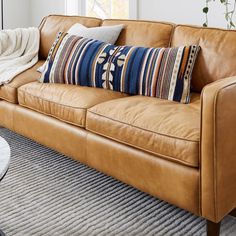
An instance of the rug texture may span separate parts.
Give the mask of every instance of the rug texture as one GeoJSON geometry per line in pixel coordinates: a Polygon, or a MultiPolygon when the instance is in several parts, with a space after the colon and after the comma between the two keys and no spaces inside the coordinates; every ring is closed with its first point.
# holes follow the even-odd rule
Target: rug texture
{"type": "MultiPolygon", "coordinates": [[[[151,235],[164,236],[180,236],[206,235],[205,230],[205,220],[158,199],[137,190],[97,171],[43,146],[3,128],[0,128],[0,135],[7,140],[10,145],[12,153],[12,157],[9,171],[6,176],[0,184],[0,228],[9,236],[94,236],[147,236],[151,235]]],[[[236,219],[229,216],[223,221],[222,230],[222,235],[236,235],[236,219]]]]}

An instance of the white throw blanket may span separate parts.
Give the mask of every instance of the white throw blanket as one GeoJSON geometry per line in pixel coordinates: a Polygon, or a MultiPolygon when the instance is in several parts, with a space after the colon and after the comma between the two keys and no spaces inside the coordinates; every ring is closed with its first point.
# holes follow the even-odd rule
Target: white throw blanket
{"type": "Polygon", "coordinates": [[[40,34],[38,28],[32,28],[24,29],[19,28],[14,30],[6,30],[0,31],[0,85],[8,83],[17,75],[28,69],[34,65],[38,62],[38,55],[40,39],[40,34]]]}

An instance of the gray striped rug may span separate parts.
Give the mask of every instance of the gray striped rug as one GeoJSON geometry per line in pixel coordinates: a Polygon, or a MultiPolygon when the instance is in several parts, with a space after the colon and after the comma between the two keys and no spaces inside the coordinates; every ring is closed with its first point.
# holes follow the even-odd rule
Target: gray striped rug
{"type": "MultiPolygon", "coordinates": [[[[0,228],[9,236],[88,236],[92,235],[111,236],[131,236],[158,235],[162,236],[175,235],[205,235],[205,220],[204,220],[165,202],[152,197],[99,172],[70,159],[65,156],[14,133],[6,129],[0,128],[0,135],[8,141],[11,147],[12,153],[12,159],[10,168],[8,173],[4,179],[0,184],[0,228]]],[[[223,221],[222,235],[236,235],[236,219],[228,217],[223,221]]]]}

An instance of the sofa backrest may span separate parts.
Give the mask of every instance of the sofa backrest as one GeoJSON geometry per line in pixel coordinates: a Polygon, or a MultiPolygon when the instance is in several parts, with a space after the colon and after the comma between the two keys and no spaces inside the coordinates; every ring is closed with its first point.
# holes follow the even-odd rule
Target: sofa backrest
{"type": "Polygon", "coordinates": [[[95,27],[100,26],[100,25],[102,21],[101,19],[93,18],[89,17],[73,16],[50,15],[50,16],[45,17],[41,23],[39,29],[40,27],[41,36],[40,49],[39,54],[41,59],[46,59],[49,51],[53,43],[58,32],[62,31],[64,32],[68,30],[73,24],[78,23],[85,25],[87,27],[95,27]]]}
{"type": "Polygon", "coordinates": [[[88,27],[96,27],[101,25],[104,26],[122,24],[126,26],[122,31],[120,36],[117,42],[118,45],[130,45],[134,46],[155,47],[167,47],[170,45],[170,41],[172,33],[173,33],[174,25],[172,24],[160,22],[145,21],[123,20],[105,20],[103,21],[100,19],[88,17],[74,16],[51,15],[44,18],[40,26],[41,35],[40,56],[44,60],[47,56],[49,51],[52,44],[53,43],[58,32],[63,31],[67,31],[72,25],[76,23],[80,23],[88,27]]]}
{"type": "Polygon", "coordinates": [[[180,25],[175,27],[174,33],[172,39],[171,46],[174,47],[182,45],[188,45],[197,44],[201,46],[201,50],[200,51],[194,68],[192,82],[192,86],[193,90],[197,92],[201,92],[202,88],[206,85],[217,80],[236,75],[236,31],[232,30],[227,30],[212,28],[207,28],[191,26],[186,26],[180,25]]]}
{"type": "Polygon", "coordinates": [[[45,59],[56,36],[59,31],[67,31],[74,23],[80,23],[88,27],[93,27],[123,24],[125,27],[117,41],[117,45],[126,45],[150,47],[166,47],[170,46],[175,47],[196,44],[200,45],[201,49],[194,68],[192,83],[192,87],[195,92],[200,92],[204,86],[219,79],[236,75],[236,62],[235,58],[236,52],[236,31],[211,28],[206,28],[194,26],[176,25],[162,22],[123,20],[103,20],[89,17],[73,16],[64,16],[52,15],[44,18],[40,26],[41,34],[40,57],[45,59]]]}
{"type": "Polygon", "coordinates": [[[170,41],[172,33],[173,33],[174,25],[169,23],[159,22],[145,21],[123,20],[118,20],[108,19],[110,20],[105,20],[102,22],[102,26],[108,26],[113,25],[122,24],[125,26],[120,35],[116,44],[119,45],[144,46],[145,47],[167,47],[170,45],[170,41]]]}

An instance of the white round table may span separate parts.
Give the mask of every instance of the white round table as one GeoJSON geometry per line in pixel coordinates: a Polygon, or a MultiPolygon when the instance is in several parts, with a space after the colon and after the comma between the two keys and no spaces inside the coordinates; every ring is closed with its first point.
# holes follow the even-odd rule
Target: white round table
{"type": "MultiPolygon", "coordinates": [[[[0,138],[0,182],[3,179],[7,172],[9,167],[10,161],[10,148],[6,140],[1,137],[0,138]]],[[[0,236],[5,236],[4,232],[0,230],[0,236]]]]}
{"type": "Polygon", "coordinates": [[[10,161],[10,149],[9,145],[6,141],[6,140],[1,137],[0,138],[0,180],[4,177],[9,167],[10,161]]]}

